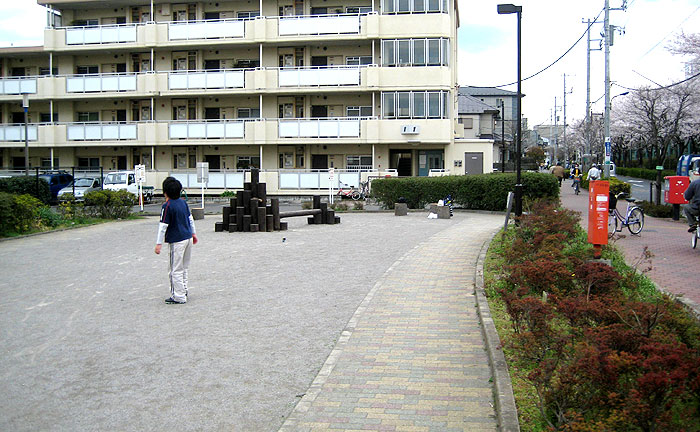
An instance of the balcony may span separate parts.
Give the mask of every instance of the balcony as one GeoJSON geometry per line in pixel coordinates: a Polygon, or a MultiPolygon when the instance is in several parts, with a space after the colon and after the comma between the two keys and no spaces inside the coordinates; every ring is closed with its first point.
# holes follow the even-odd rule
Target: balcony
{"type": "Polygon", "coordinates": [[[6,78],[0,79],[0,94],[5,95],[15,95],[27,93],[32,94],[37,93],[37,78],[35,77],[29,78],[6,78]]]}
{"type": "Polygon", "coordinates": [[[138,140],[137,123],[72,123],[67,125],[66,130],[66,136],[68,141],[111,141],[134,140],[138,140]]]}
{"type": "Polygon", "coordinates": [[[360,138],[360,118],[325,118],[321,119],[278,119],[278,134],[279,138],[360,138]]]}
{"type": "Polygon", "coordinates": [[[214,70],[210,71],[193,72],[191,71],[177,72],[168,72],[168,89],[171,90],[212,89],[241,88],[245,88],[245,74],[244,70],[214,70]]]}
{"type": "Polygon", "coordinates": [[[126,24],[122,25],[115,25],[87,27],[65,27],[65,41],[66,45],[80,45],[99,44],[122,43],[137,42],[137,26],[134,24],[126,24]]]}
{"type": "Polygon", "coordinates": [[[66,93],[110,92],[114,92],[137,91],[137,74],[100,74],[98,75],[72,76],[66,77],[66,93]]]}
{"type": "MultiPolygon", "coordinates": [[[[25,142],[25,127],[22,123],[22,125],[12,124],[14,125],[0,125],[0,141],[5,142],[25,142]]],[[[27,130],[27,141],[37,141],[38,130],[37,125],[28,125],[27,130]]]]}
{"type": "Polygon", "coordinates": [[[328,15],[326,16],[305,16],[279,17],[278,32],[278,36],[314,35],[331,34],[360,34],[360,15],[328,15]]]}
{"type": "Polygon", "coordinates": [[[172,22],[168,23],[168,41],[211,39],[234,38],[241,38],[245,37],[245,20],[208,20],[204,21],[172,22]]]}
{"type": "Polygon", "coordinates": [[[233,121],[223,120],[195,120],[191,121],[173,121],[169,123],[169,139],[173,140],[178,139],[243,139],[245,136],[245,122],[238,120],[233,121]]]}
{"type": "Polygon", "coordinates": [[[356,66],[342,67],[320,67],[298,68],[283,68],[278,70],[278,79],[279,87],[301,87],[310,86],[314,87],[323,86],[344,86],[349,85],[360,86],[360,67],[356,66]]]}

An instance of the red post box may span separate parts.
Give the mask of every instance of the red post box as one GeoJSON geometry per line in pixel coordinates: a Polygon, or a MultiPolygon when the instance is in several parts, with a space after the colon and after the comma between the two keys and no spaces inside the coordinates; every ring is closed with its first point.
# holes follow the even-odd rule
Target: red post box
{"type": "Polygon", "coordinates": [[[599,257],[599,246],[608,244],[608,221],[609,199],[609,182],[600,180],[591,182],[590,181],[589,188],[588,230],[588,242],[597,246],[596,257],[599,257]]]}
{"type": "Polygon", "coordinates": [[[684,199],[684,194],[688,187],[689,187],[690,181],[689,177],[685,176],[665,176],[665,186],[664,199],[667,204],[685,204],[689,203],[684,199]]]}

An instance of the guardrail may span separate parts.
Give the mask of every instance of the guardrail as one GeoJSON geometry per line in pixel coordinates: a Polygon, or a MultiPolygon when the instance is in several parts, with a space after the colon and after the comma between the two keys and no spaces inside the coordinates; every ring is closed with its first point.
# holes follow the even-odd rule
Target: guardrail
{"type": "Polygon", "coordinates": [[[66,45],[72,45],[100,44],[117,43],[121,43],[136,42],[137,38],[136,24],[124,24],[122,25],[94,26],[82,27],[64,27],[66,34],[66,45]]]}
{"type": "Polygon", "coordinates": [[[333,67],[283,68],[279,69],[278,74],[278,82],[280,87],[320,86],[360,85],[360,66],[331,66],[333,67]]]}
{"type": "Polygon", "coordinates": [[[66,77],[66,93],[111,92],[137,91],[137,75],[133,73],[124,74],[104,74],[77,76],[70,76],[66,77]]]}
{"type": "Polygon", "coordinates": [[[169,139],[204,139],[211,138],[228,139],[245,138],[245,122],[238,120],[228,121],[211,120],[209,121],[179,121],[169,122],[169,139]]]}
{"type": "Polygon", "coordinates": [[[138,136],[137,123],[81,123],[77,124],[68,124],[66,130],[67,140],[72,141],[84,141],[129,140],[137,140],[138,136]]]}
{"type": "Polygon", "coordinates": [[[245,88],[245,70],[218,70],[206,71],[195,72],[189,71],[174,71],[168,72],[168,85],[170,90],[191,89],[210,89],[233,88],[245,88]]]}
{"type": "MultiPolygon", "coordinates": [[[[335,170],[334,175],[334,179],[332,183],[329,178],[329,170],[305,170],[301,171],[287,170],[280,170],[278,174],[279,176],[279,189],[327,189],[332,185],[336,190],[341,185],[345,188],[358,188],[361,180],[361,171],[345,170],[335,170]]],[[[378,171],[370,168],[367,172],[373,172],[378,171]]]]}
{"type": "MultiPolygon", "coordinates": [[[[243,189],[245,178],[245,171],[229,171],[223,170],[218,172],[210,170],[207,185],[205,185],[209,188],[238,189],[243,189]]],[[[197,182],[197,175],[196,171],[188,171],[184,172],[180,171],[172,171],[169,175],[179,180],[185,188],[202,188],[202,183],[197,182]]]]}
{"type": "MultiPolygon", "coordinates": [[[[16,125],[6,125],[0,126],[0,141],[25,141],[25,127],[23,124],[19,125],[15,124],[16,125]]],[[[38,129],[36,125],[28,125],[27,130],[27,141],[37,141],[38,133],[38,129]]]]}
{"type": "Polygon", "coordinates": [[[37,93],[37,78],[33,77],[29,78],[25,77],[19,77],[15,78],[6,78],[0,79],[0,94],[11,95],[28,93],[33,94],[37,93]]]}
{"type": "Polygon", "coordinates": [[[168,40],[178,40],[209,39],[228,38],[241,38],[245,37],[245,20],[205,20],[201,21],[168,22],[168,40]]]}
{"type": "Polygon", "coordinates": [[[337,15],[309,16],[303,16],[279,17],[278,36],[306,35],[335,34],[360,34],[360,14],[339,14],[337,15]]]}
{"type": "Polygon", "coordinates": [[[321,119],[279,119],[278,132],[280,138],[331,138],[360,137],[360,118],[323,118],[321,119]]]}

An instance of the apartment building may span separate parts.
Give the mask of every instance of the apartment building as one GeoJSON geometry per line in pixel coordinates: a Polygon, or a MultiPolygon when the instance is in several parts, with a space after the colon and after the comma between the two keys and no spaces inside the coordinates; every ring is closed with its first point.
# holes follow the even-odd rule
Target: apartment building
{"type": "Polygon", "coordinates": [[[207,161],[212,172],[236,171],[254,167],[277,174],[329,169],[420,177],[441,170],[464,175],[461,162],[467,152],[483,152],[483,167],[492,166],[492,140],[465,137],[457,118],[457,29],[459,25],[456,0],[231,0],[181,3],[155,0],[37,0],[48,9],[43,47],[0,49],[0,166],[5,169],[24,168],[24,117],[22,93],[29,94],[27,137],[31,167],[103,167],[108,170],[127,169],[143,163],[149,172],[148,181],[155,184],[166,175],[194,169],[199,161],[207,161]]]}

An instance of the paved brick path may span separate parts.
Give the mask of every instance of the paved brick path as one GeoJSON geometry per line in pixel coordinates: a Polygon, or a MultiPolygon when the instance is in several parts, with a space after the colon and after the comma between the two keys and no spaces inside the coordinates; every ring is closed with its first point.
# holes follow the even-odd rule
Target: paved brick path
{"type": "MultiPolygon", "coordinates": [[[[683,217],[679,222],[668,219],[656,218],[645,215],[645,225],[640,236],[631,235],[625,227],[621,234],[625,236],[614,241],[620,247],[629,264],[638,260],[646,245],[654,255],[652,262],[652,269],[647,275],[660,287],[669,292],[683,297],[700,314],[700,287],[697,283],[697,279],[700,268],[700,248],[693,250],[690,245],[691,237],[687,230],[687,225],[683,217]]],[[[586,190],[582,190],[580,196],[575,196],[569,182],[565,182],[561,190],[561,202],[567,208],[581,212],[582,216],[581,225],[587,230],[587,217],[588,195],[586,190]]],[[[627,202],[618,202],[618,209],[624,211],[627,202]]]]}
{"type": "Polygon", "coordinates": [[[309,390],[279,431],[335,430],[420,431],[497,431],[488,360],[476,311],[473,290],[475,263],[481,246],[503,221],[501,216],[470,214],[467,219],[437,234],[405,255],[379,280],[350,321],[337,345],[309,390]]]}

